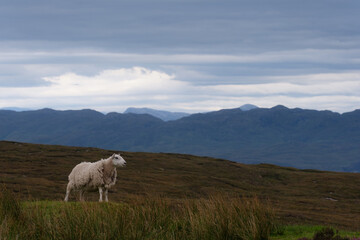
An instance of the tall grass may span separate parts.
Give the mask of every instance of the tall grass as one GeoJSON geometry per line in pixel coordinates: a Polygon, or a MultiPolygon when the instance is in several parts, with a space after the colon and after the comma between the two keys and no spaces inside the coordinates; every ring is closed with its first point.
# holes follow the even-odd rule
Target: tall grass
{"type": "Polygon", "coordinates": [[[3,192],[0,196],[0,239],[100,239],[225,239],[260,240],[269,238],[270,232],[274,225],[274,214],[271,208],[262,204],[256,199],[247,200],[238,198],[211,197],[207,199],[188,200],[172,200],[155,197],[139,197],[130,203],[97,203],[93,202],[83,203],[75,202],[69,203],[40,201],[19,203],[14,196],[8,192],[3,192]]]}
{"type": "Polygon", "coordinates": [[[7,190],[4,186],[0,186],[0,240],[5,239],[16,239],[17,234],[16,233],[17,230],[21,221],[20,216],[21,218],[21,208],[20,203],[13,193],[7,190]]]}

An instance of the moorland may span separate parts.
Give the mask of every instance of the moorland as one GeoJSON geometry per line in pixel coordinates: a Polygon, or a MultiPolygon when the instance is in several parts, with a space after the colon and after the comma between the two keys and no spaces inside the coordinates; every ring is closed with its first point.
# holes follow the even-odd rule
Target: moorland
{"type": "MultiPolygon", "coordinates": [[[[118,202],[129,203],[140,196],[163,198],[175,202],[184,199],[201,199],[218,195],[225,196],[229,199],[257,199],[273,208],[279,222],[285,224],[297,224],[324,225],[333,226],[341,229],[360,230],[360,174],[311,170],[303,170],[266,164],[248,165],[220,159],[179,154],[130,152],[119,152],[127,161],[127,167],[118,170],[118,182],[108,195],[111,202],[118,202]]],[[[93,148],[71,147],[52,145],[42,145],[14,142],[0,141],[0,182],[22,200],[52,200],[61,201],[64,197],[67,181],[67,176],[75,165],[83,161],[95,161],[109,156],[116,151],[93,148]]],[[[98,193],[89,193],[85,196],[88,201],[97,201],[98,193]]],[[[71,201],[75,201],[77,197],[73,195],[71,201]]]]}

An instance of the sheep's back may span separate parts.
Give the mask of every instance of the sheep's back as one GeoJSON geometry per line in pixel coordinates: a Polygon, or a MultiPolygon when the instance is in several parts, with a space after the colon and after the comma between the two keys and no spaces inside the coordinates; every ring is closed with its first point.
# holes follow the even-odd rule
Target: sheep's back
{"type": "Polygon", "coordinates": [[[93,163],[87,162],[82,162],[74,167],[72,171],[69,176],[69,181],[73,182],[73,183],[77,188],[90,187],[96,187],[96,185],[102,184],[101,182],[102,176],[98,176],[101,172],[99,170],[101,166],[102,165],[97,162],[93,163]]]}

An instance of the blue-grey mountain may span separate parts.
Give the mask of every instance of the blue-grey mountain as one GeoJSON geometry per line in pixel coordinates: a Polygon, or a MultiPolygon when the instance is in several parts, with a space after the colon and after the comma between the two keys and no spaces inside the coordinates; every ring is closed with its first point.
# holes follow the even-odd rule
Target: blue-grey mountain
{"type": "Polygon", "coordinates": [[[19,112],[4,110],[0,111],[0,139],[34,143],[57,144],[75,146],[90,146],[118,150],[152,152],[170,152],[212,156],[247,163],[258,163],[263,162],[293,167],[343,171],[360,171],[360,110],[342,114],[328,111],[321,111],[297,109],[289,109],[283,106],[278,106],[268,109],[260,108],[244,111],[239,108],[222,110],[214,112],[194,114],[177,120],[165,122],[148,114],[129,114],[112,113],[104,114],[91,110],[67,111],[58,111],[47,109],[19,112]]]}
{"type": "Polygon", "coordinates": [[[243,105],[239,108],[243,111],[247,111],[258,108],[257,106],[250,104],[246,104],[244,105],[243,105]]]}
{"type": "MultiPolygon", "coordinates": [[[[179,119],[190,115],[189,113],[179,112],[174,112],[159,110],[148,108],[140,108],[130,107],[125,110],[124,113],[143,114],[148,114],[158,118],[164,121],[178,120],[179,119]]],[[[238,108],[243,111],[247,111],[258,108],[257,106],[250,104],[245,104],[238,108]]]]}
{"type": "Polygon", "coordinates": [[[163,120],[163,121],[167,121],[176,120],[186,116],[189,116],[190,114],[182,112],[171,112],[167,111],[159,110],[148,108],[138,108],[130,107],[129,109],[128,107],[124,113],[144,114],[148,114],[163,120]]]}

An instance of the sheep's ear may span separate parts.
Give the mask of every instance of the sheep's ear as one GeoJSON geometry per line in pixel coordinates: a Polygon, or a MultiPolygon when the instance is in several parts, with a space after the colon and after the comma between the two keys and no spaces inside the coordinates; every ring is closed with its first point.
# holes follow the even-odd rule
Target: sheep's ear
{"type": "Polygon", "coordinates": [[[114,157],[116,154],[115,153],[110,157],[114,157]]]}

